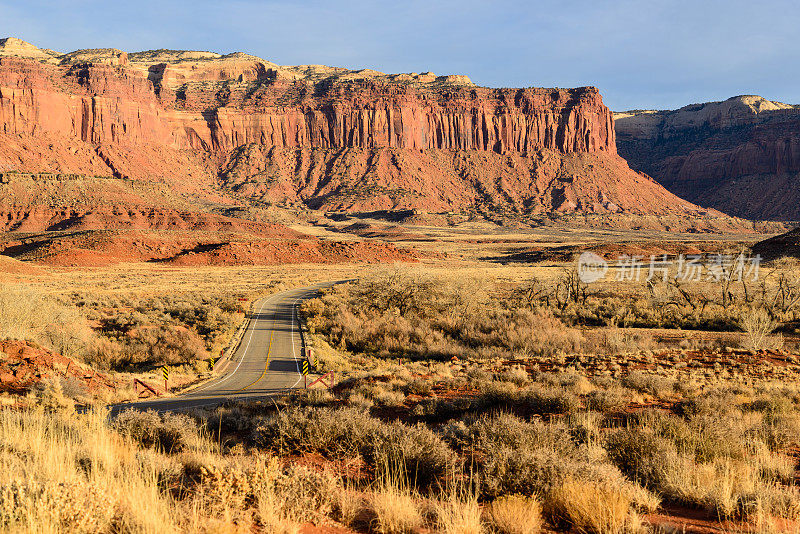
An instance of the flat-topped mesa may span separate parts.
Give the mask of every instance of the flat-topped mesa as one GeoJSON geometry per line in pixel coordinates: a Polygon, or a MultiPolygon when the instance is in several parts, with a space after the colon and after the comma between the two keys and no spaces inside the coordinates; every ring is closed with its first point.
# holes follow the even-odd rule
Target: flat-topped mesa
{"type": "Polygon", "coordinates": [[[473,86],[467,77],[435,75],[431,73],[398,75],[315,66],[283,67],[248,54],[220,54],[161,50],[128,54],[115,49],[83,50],[58,56],[58,64],[37,57],[52,58],[32,45],[12,45],[0,57],[0,132],[29,134],[40,131],[74,136],[96,144],[111,142],[121,144],[150,142],[179,149],[200,149],[220,154],[250,143],[280,147],[437,149],[527,153],[546,148],[564,153],[583,152],[616,153],[612,116],[596,88],[560,89],[492,89],[473,86]]]}
{"type": "MultiPolygon", "coordinates": [[[[629,224],[698,229],[739,227],[735,222],[676,197],[648,177],[635,172],[617,155],[613,117],[595,87],[567,89],[477,87],[465,76],[443,76],[428,72],[387,74],[368,69],[355,70],[317,65],[282,66],[248,54],[161,50],[128,53],[112,48],[82,50],[68,54],[44,51],[26,43],[11,41],[0,47],[0,170],[125,178],[162,187],[180,194],[180,208],[190,198],[201,198],[210,205],[247,202],[284,204],[326,211],[360,212],[415,209],[440,213],[458,212],[506,218],[597,216],[598,224],[614,225],[616,215],[655,217],[650,221],[629,224]]],[[[116,180],[96,181],[88,193],[79,180],[26,179],[13,175],[1,186],[0,215],[21,229],[29,219],[35,229],[53,218],[37,215],[36,206],[59,200],[67,211],[77,205],[116,212],[135,202],[116,180]]],[[[157,205],[166,202],[158,193],[153,200],[157,205]]]]}

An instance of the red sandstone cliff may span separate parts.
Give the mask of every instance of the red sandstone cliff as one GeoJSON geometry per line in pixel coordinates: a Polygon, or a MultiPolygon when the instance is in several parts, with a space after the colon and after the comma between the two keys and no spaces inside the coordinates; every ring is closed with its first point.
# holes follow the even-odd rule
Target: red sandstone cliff
{"type": "Polygon", "coordinates": [[[209,87],[200,80],[184,88],[156,85],[142,73],[130,68],[93,63],[53,66],[13,57],[0,59],[0,129],[7,134],[30,134],[44,132],[74,137],[93,144],[116,143],[122,144],[153,143],[176,149],[200,149],[224,153],[244,144],[254,143],[278,147],[446,149],[526,152],[546,148],[564,153],[605,151],[615,153],[612,117],[595,87],[566,90],[530,89],[492,89],[457,86],[425,87],[369,80],[314,85],[304,81],[263,80],[237,83],[242,87],[209,87]]]}
{"type": "Polygon", "coordinates": [[[751,96],[740,96],[722,102],[694,105],[673,111],[620,113],[616,115],[617,142],[620,154],[636,169],[653,176],[673,192],[694,202],[719,209],[731,214],[755,219],[800,220],[800,108],[751,96]]]}
{"type": "MultiPolygon", "coordinates": [[[[222,55],[204,52],[162,51],[127,53],[114,49],[86,50],[60,55],[15,42],[5,53],[0,46],[0,172],[11,170],[109,176],[160,183],[198,195],[234,196],[238,199],[299,202],[314,208],[351,211],[414,207],[434,211],[474,209],[515,213],[620,213],[709,215],[695,206],[674,196],[645,176],[635,173],[617,156],[612,116],[596,88],[560,89],[493,89],[476,87],[463,76],[437,77],[429,73],[397,75],[314,66],[284,67],[244,54],[222,55]]],[[[0,205],[23,201],[0,194],[0,205]]]]}

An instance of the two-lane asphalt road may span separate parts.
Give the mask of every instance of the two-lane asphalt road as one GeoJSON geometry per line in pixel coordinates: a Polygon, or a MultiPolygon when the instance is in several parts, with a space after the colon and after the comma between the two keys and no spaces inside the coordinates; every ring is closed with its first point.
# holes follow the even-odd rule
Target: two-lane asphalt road
{"type": "Polygon", "coordinates": [[[269,397],[302,384],[303,378],[300,372],[304,351],[299,325],[297,307],[300,302],[317,294],[318,290],[334,283],[321,283],[313,286],[281,292],[254,302],[248,326],[236,351],[227,364],[222,375],[188,392],[175,397],[114,405],[112,414],[128,408],[168,411],[219,404],[231,400],[243,400],[269,397]]]}

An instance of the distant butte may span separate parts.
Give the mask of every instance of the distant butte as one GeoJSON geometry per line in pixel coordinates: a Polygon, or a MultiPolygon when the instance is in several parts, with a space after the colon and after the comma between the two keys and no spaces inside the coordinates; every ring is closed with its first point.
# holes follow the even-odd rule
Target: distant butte
{"type": "Polygon", "coordinates": [[[691,105],[673,111],[634,111],[615,114],[618,152],[636,169],[654,177],[674,193],[693,202],[712,207],[733,215],[755,219],[800,220],[800,107],[773,101],[754,95],[732,97],[725,101],[691,105]]]}

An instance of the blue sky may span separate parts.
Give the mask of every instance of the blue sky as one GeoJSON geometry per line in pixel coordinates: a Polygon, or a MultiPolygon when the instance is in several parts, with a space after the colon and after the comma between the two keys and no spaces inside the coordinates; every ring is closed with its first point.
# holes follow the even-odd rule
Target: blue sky
{"type": "Polygon", "coordinates": [[[438,74],[468,74],[477,84],[502,87],[534,86],[561,87],[597,85],[611,109],[670,108],[742,94],[755,94],[792,103],[800,103],[800,4],[795,0],[765,0],[761,2],[734,0],[648,0],[452,1],[448,0],[260,1],[209,2],[205,0],[113,2],[83,1],[60,2],[0,0],[0,36],[16,36],[42,47],[65,52],[81,48],[112,47],[130,51],[158,48],[210,50],[220,52],[244,51],[281,64],[317,63],[390,72],[432,71],[438,74]]]}

